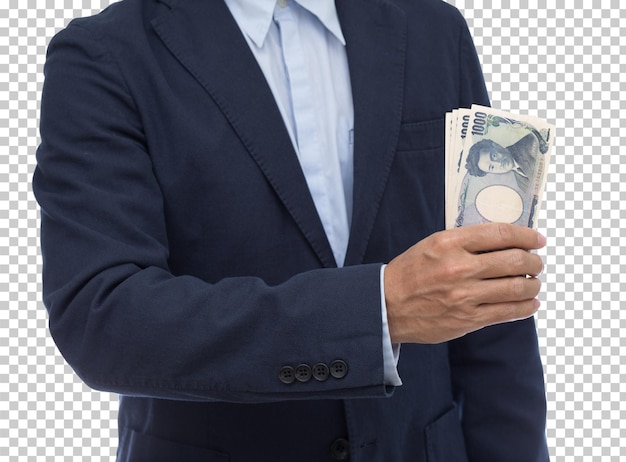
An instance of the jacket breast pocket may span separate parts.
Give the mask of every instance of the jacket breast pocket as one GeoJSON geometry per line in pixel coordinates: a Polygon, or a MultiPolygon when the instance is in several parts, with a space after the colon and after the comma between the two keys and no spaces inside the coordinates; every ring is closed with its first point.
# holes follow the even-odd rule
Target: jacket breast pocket
{"type": "Polygon", "coordinates": [[[454,406],[425,428],[425,433],[428,462],[468,462],[459,413],[457,407],[454,406]]]}
{"type": "Polygon", "coordinates": [[[445,119],[434,119],[412,123],[405,123],[401,125],[396,152],[400,153],[412,151],[418,152],[420,151],[443,150],[445,144],[444,131],[445,119]]]}
{"type": "Polygon", "coordinates": [[[402,245],[408,245],[442,228],[444,224],[444,186],[445,180],[444,119],[438,119],[414,123],[406,123],[401,126],[398,142],[387,186],[386,197],[391,208],[387,218],[395,228],[394,233],[412,230],[402,245]],[[401,217],[401,222],[397,222],[397,216],[401,217]],[[399,214],[398,207],[403,209],[399,214]]]}
{"type": "Polygon", "coordinates": [[[145,434],[128,429],[126,429],[121,436],[117,457],[117,462],[179,462],[183,461],[188,462],[228,462],[230,458],[225,454],[205,448],[187,445],[160,438],[149,434],[145,434]]]}

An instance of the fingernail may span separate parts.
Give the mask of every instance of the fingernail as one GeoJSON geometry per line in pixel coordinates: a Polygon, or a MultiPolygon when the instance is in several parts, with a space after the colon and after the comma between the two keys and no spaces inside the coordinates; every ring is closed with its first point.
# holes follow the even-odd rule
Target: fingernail
{"type": "Polygon", "coordinates": [[[538,310],[540,308],[541,304],[541,303],[538,299],[534,299],[534,302],[535,310],[538,310]]]}

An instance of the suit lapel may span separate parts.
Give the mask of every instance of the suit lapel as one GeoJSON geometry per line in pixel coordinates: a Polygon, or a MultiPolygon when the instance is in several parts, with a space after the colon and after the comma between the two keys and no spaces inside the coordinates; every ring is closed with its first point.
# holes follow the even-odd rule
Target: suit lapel
{"type": "MultiPolygon", "coordinates": [[[[244,38],[223,1],[189,0],[161,0],[170,7],[167,12],[153,21],[154,28],[165,45],[207,91],[223,112],[324,265],[328,267],[337,266],[293,147],[270,89],[244,38]]],[[[391,166],[399,131],[403,101],[406,28],[404,13],[394,6],[381,0],[337,0],[337,10],[346,41],[355,113],[353,215],[345,265],[362,262],[391,166]]]]}
{"type": "Polygon", "coordinates": [[[396,7],[380,0],[337,0],[336,5],[346,42],[354,104],[355,121],[354,134],[354,183],[352,224],[345,265],[361,263],[363,259],[392,163],[399,132],[403,103],[404,76],[406,41],[406,26],[404,13],[396,7]]]}
{"type": "Polygon", "coordinates": [[[287,131],[270,89],[246,41],[223,1],[199,0],[162,0],[171,8],[164,14],[151,22],[161,40],[212,97],[236,132],[309,242],[324,266],[333,267],[336,263],[287,131]]]}

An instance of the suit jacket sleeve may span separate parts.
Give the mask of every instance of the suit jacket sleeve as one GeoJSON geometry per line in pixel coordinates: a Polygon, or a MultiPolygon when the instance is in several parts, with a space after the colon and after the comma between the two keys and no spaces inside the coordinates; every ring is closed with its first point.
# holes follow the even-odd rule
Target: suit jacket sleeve
{"type": "MultiPolygon", "coordinates": [[[[341,398],[384,395],[380,308],[379,263],[341,269],[309,269],[272,286],[259,277],[227,277],[212,283],[190,275],[172,273],[169,263],[170,249],[161,185],[154,173],[141,115],[116,62],[96,32],[76,21],[51,41],[46,65],[41,117],[41,143],[32,187],[41,206],[44,301],[49,312],[51,333],[64,357],[82,379],[93,388],[131,395],[177,399],[252,402],[320,397],[341,398]],[[343,360],[349,368],[346,377],[285,384],[278,379],[282,366],[329,364],[336,360],[343,360]]],[[[189,196],[189,200],[220,200],[189,196]]]]}
{"type": "MultiPolygon", "coordinates": [[[[467,451],[470,461],[506,460],[524,462],[549,460],[545,436],[546,406],[543,373],[534,318],[526,320],[489,327],[450,342],[449,347],[453,384],[460,407],[467,451]],[[513,455],[510,448],[516,448],[513,455]]],[[[481,75],[480,68],[471,38],[467,31],[463,36],[461,50],[461,95],[463,105],[469,107],[470,103],[489,104],[482,79],[474,76],[481,75]],[[471,82],[466,76],[472,76],[471,82]]]]}

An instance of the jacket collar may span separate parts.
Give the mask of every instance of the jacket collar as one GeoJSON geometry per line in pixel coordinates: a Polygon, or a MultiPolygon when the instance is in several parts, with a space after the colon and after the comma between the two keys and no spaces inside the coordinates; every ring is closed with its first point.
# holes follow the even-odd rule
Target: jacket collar
{"type": "MultiPolygon", "coordinates": [[[[248,36],[257,47],[262,47],[264,41],[270,27],[273,17],[274,9],[287,2],[295,0],[224,0],[230,11],[244,34],[248,36]]],[[[320,21],[341,43],[345,45],[345,40],[343,36],[337,15],[334,0],[297,0],[298,4],[309,11],[317,17],[320,21]]]]}

